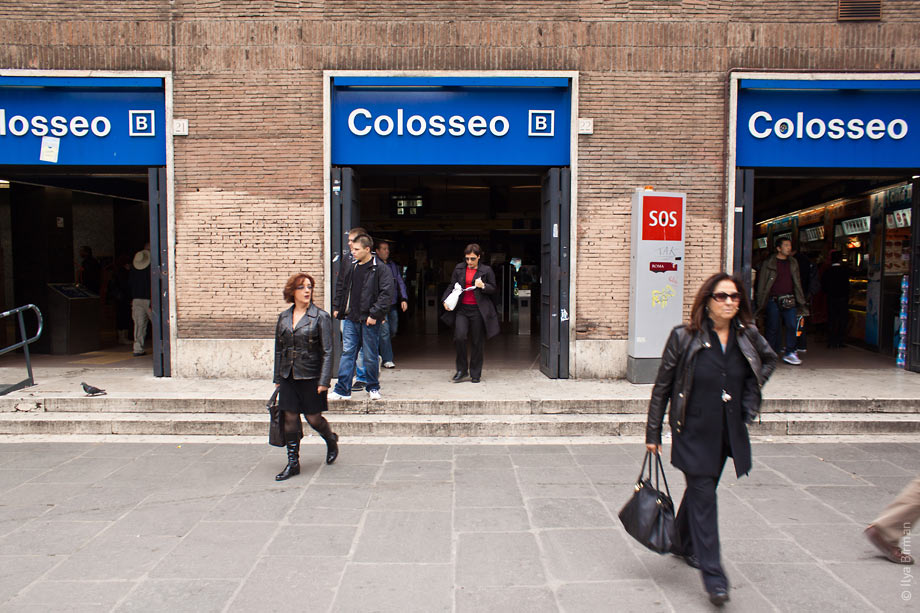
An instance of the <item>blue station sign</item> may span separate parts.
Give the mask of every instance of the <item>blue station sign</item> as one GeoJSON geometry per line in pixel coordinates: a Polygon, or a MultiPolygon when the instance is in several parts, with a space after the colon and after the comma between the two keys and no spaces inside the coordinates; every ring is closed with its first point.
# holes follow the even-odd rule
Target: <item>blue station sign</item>
{"type": "Polygon", "coordinates": [[[920,80],[793,80],[741,79],[739,88],[737,122],[737,167],[901,168],[920,168],[920,80]]]}
{"type": "Polygon", "coordinates": [[[336,165],[506,165],[567,166],[570,162],[571,113],[571,90],[568,78],[514,77],[477,78],[473,77],[334,77],[332,85],[332,163],[336,165]]]}
{"type": "Polygon", "coordinates": [[[162,78],[104,77],[0,77],[0,164],[33,165],[115,165],[162,166],[166,164],[166,138],[165,97],[162,78]]]}

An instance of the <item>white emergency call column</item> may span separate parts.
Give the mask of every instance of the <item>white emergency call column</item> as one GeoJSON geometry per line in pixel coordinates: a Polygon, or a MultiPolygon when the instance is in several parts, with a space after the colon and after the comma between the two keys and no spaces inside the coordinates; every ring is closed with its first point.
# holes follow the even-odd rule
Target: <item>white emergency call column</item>
{"type": "Polygon", "coordinates": [[[632,199],[630,300],[628,338],[627,380],[634,383],[651,383],[655,379],[664,347],[672,328],[682,322],[685,251],[684,228],[686,194],[637,189],[632,199]]]}

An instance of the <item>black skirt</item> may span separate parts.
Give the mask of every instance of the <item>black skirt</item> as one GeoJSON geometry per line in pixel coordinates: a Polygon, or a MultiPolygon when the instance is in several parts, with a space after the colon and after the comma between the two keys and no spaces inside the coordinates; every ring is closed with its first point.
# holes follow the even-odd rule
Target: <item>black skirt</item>
{"type": "Polygon", "coordinates": [[[278,405],[282,411],[306,414],[317,414],[327,410],[327,391],[321,393],[317,391],[318,379],[294,379],[290,376],[281,381],[278,405]]]}

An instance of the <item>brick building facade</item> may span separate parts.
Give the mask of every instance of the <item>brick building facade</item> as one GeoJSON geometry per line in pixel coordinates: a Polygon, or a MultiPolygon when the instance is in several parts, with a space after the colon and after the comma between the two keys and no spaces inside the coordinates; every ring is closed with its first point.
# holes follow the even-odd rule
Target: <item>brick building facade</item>
{"type": "Polygon", "coordinates": [[[725,253],[729,79],[731,71],[901,72],[920,71],[920,2],[884,2],[881,21],[840,22],[835,0],[762,2],[718,0],[422,1],[259,0],[253,1],[155,0],[112,2],[45,1],[0,4],[0,69],[108,71],[164,71],[173,75],[172,116],[189,119],[189,136],[174,137],[173,184],[175,303],[174,374],[231,375],[261,373],[280,300],[279,281],[293,268],[313,271],[321,287],[316,300],[324,304],[325,224],[323,71],[577,71],[579,116],[594,118],[594,134],[578,136],[573,375],[578,376],[622,376],[625,371],[629,287],[630,199],[635,188],[646,185],[687,194],[686,294],[731,258],[725,253]]]}

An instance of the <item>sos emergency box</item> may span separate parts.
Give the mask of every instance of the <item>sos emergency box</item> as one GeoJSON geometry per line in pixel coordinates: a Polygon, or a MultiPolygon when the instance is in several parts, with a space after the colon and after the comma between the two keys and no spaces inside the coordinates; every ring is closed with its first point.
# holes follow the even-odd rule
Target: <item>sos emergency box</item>
{"type": "Polygon", "coordinates": [[[686,194],[637,189],[632,198],[629,317],[627,357],[627,379],[634,383],[651,383],[655,379],[663,350],[672,328],[681,323],[683,311],[685,256],[685,218],[686,194]]]}

